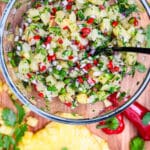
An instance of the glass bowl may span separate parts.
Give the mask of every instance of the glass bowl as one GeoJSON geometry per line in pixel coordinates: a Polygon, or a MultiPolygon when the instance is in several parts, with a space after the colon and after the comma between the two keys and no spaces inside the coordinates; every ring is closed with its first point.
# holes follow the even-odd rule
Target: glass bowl
{"type": "MultiPolygon", "coordinates": [[[[124,102],[119,106],[110,111],[105,111],[106,105],[104,102],[100,102],[100,104],[99,105],[91,104],[87,104],[90,106],[82,105],[76,109],[71,110],[67,108],[66,107],[65,112],[69,112],[74,113],[78,112],[78,110],[80,107],[80,115],[84,115],[86,109],[87,116],[82,119],[75,119],[63,118],[56,115],[54,114],[57,112],[61,111],[62,104],[58,103],[55,103],[51,104],[51,110],[44,110],[41,108],[46,107],[45,103],[43,104],[40,99],[36,99],[36,102],[31,99],[31,98],[34,94],[34,90],[33,92],[31,88],[29,92],[26,90],[18,79],[15,74],[15,71],[11,66],[8,60],[7,53],[12,50],[13,44],[13,40],[15,35],[15,31],[16,27],[21,23],[23,13],[29,8],[32,2],[29,0],[11,0],[8,4],[3,14],[3,15],[2,19],[0,23],[0,62],[2,70],[2,72],[7,82],[12,90],[18,98],[24,105],[28,106],[31,110],[44,117],[54,121],[71,124],[87,124],[101,121],[109,118],[116,115],[124,110],[128,107],[139,97],[146,87],[150,80],[150,60],[149,62],[150,57],[149,55],[139,54],[138,57],[141,63],[145,64],[147,68],[147,72],[143,73],[136,73],[134,77],[135,78],[127,77],[125,78],[122,84],[122,90],[126,90],[130,89],[130,92],[131,98],[125,102],[124,102]],[[96,111],[97,115],[91,115],[91,111],[96,111]],[[103,108],[104,112],[100,115],[98,111],[102,110],[103,108]],[[55,108],[54,112],[53,108],[55,108]]],[[[148,6],[144,0],[144,6],[149,13],[150,11],[150,10],[148,6]]]]}

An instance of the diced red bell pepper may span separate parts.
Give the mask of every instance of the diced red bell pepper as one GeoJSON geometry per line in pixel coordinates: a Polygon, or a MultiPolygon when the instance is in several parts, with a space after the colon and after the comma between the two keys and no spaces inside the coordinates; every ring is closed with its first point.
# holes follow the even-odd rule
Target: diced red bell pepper
{"type": "Polygon", "coordinates": [[[92,64],[88,63],[89,64],[86,64],[83,68],[87,71],[91,69],[92,68],[92,64]]]}
{"type": "Polygon", "coordinates": [[[35,40],[40,40],[41,38],[41,36],[37,35],[36,35],[32,38],[35,40]]]}
{"type": "Polygon", "coordinates": [[[90,28],[86,27],[85,27],[81,29],[81,35],[84,39],[85,38],[90,34],[91,30],[90,28]]]}
{"type": "Polygon", "coordinates": [[[136,17],[134,17],[134,23],[133,21],[134,26],[138,26],[139,24],[139,23],[136,17]]]}
{"type": "Polygon", "coordinates": [[[82,77],[80,75],[79,77],[78,75],[77,80],[79,83],[83,83],[84,81],[82,77]]]}
{"type": "Polygon", "coordinates": [[[88,24],[93,24],[95,19],[91,17],[91,19],[90,17],[87,21],[88,24]]]}
{"type": "Polygon", "coordinates": [[[39,92],[38,95],[39,97],[44,98],[44,94],[41,92],[39,92]]]}
{"type": "Polygon", "coordinates": [[[72,105],[72,103],[70,102],[66,102],[64,103],[67,107],[71,107],[72,105]]]}
{"type": "Polygon", "coordinates": [[[112,24],[113,28],[114,27],[118,26],[119,22],[117,21],[113,21],[112,24]]]}
{"type": "Polygon", "coordinates": [[[41,72],[45,72],[47,68],[46,65],[41,64],[43,65],[39,64],[39,71],[41,72]]]}
{"type": "Polygon", "coordinates": [[[66,6],[66,10],[70,11],[72,8],[72,3],[68,3],[66,6]]]}
{"type": "Polygon", "coordinates": [[[63,40],[60,38],[56,41],[60,44],[63,44],[63,40]]]}
{"type": "Polygon", "coordinates": [[[67,58],[70,60],[72,60],[74,57],[72,55],[67,58]]]}
{"type": "Polygon", "coordinates": [[[48,55],[47,58],[49,62],[56,60],[56,54],[52,54],[54,55],[48,55]]]}

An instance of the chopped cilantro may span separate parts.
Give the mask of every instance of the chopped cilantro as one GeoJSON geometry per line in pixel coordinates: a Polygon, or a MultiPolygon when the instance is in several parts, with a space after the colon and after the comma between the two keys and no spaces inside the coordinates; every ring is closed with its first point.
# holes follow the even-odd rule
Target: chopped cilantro
{"type": "Polygon", "coordinates": [[[4,108],[2,112],[2,118],[4,121],[5,125],[10,126],[15,126],[17,120],[16,115],[13,111],[7,108],[4,108]]]}

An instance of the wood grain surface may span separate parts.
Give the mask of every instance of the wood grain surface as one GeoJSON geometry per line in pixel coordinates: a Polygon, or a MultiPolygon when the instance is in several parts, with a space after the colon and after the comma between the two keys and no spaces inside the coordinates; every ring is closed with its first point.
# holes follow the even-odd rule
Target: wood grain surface
{"type": "MultiPolygon", "coordinates": [[[[99,130],[99,135],[106,140],[107,140],[108,144],[109,144],[110,150],[129,150],[129,143],[131,139],[132,138],[138,134],[137,131],[133,125],[126,119],[125,120],[125,128],[124,132],[118,135],[116,135],[108,136],[100,131],[99,130]]],[[[139,97],[137,101],[145,106],[150,109],[150,84],[149,84],[141,96],[139,97]]],[[[7,101],[7,98],[5,99],[4,100],[2,96],[0,96],[0,105],[4,105],[5,106],[9,105],[10,101],[7,101]]],[[[5,4],[1,2],[0,3],[0,15],[1,15],[5,6],[5,4]]],[[[147,24],[147,19],[148,19],[144,13],[143,15],[142,24],[147,24]]],[[[145,150],[150,150],[150,142],[146,142],[145,146],[145,150]]],[[[91,125],[87,125],[90,130],[94,132],[95,124],[91,125]]],[[[150,20],[149,19],[148,24],[150,24],[150,20]]],[[[45,121],[46,123],[48,122],[46,121],[45,121]]],[[[149,1],[150,3],[150,0],[149,1]]]]}

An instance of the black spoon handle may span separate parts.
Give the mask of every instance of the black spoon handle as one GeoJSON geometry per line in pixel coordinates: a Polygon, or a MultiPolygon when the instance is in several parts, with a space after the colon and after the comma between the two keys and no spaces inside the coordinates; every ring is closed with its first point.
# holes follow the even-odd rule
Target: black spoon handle
{"type": "Polygon", "coordinates": [[[113,51],[117,51],[122,52],[120,51],[126,52],[130,52],[141,53],[150,54],[150,48],[145,48],[131,47],[112,47],[112,48],[113,51]]]}

